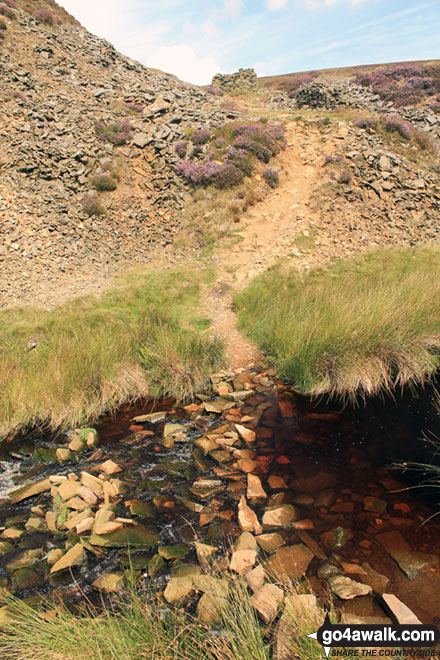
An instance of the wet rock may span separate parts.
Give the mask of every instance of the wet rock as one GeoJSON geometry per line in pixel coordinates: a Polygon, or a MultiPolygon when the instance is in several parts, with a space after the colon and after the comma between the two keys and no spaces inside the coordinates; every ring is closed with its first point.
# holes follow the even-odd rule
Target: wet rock
{"type": "Polygon", "coordinates": [[[208,567],[213,557],[216,553],[218,551],[218,547],[202,543],[196,542],[195,547],[198,563],[203,567],[208,567]]]}
{"type": "Polygon", "coordinates": [[[153,424],[159,423],[165,420],[167,416],[167,411],[158,411],[158,412],[142,415],[133,418],[133,422],[143,423],[147,422],[153,424]]]}
{"type": "Polygon", "coordinates": [[[0,538],[2,539],[13,540],[21,538],[25,533],[25,531],[17,528],[18,527],[12,526],[5,529],[2,533],[1,531],[0,538]]]}
{"type": "Polygon", "coordinates": [[[74,481],[67,479],[61,483],[58,489],[58,493],[64,502],[65,501],[69,500],[74,497],[78,495],[79,491],[81,490],[82,484],[78,481],[74,481]]]}
{"type": "Polygon", "coordinates": [[[257,611],[261,619],[267,624],[271,623],[276,617],[284,599],[284,593],[281,589],[272,584],[266,584],[259,589],[250,599],[250,603],[257,611]]]}
{"type": "Polygon", "coordinates": [[[320,472],[315,475],[310,477],[301,477],[292,481],[291,486],[294,489],[301,492],[314,493],[329,489],[337,485],[338,481],[333,475],[325,472],[320,472]]]}
{"type": "Polygon", "coordinates": [[[83,565],[87,560],[87,556],[84,548],[81,543],[77,543],[69,550],[51,567],[50,572],[52,574],[56,572],[60,571],[77,566],[83,565]]]}
{"type": "Polygon", "coordinates": [[[188,598],[193,593],[194,589],[192,579],[192,577],[171,577],[164,592],[164,597],[167,602],[171,604],[180,603],[188,598]]]}
{"type": "Polygon", "coordinates": [[[257,553],[255,550],[246,550],[233,551],[231,559],[230,564],[230,569],[235,572],[240,574],[244,574],[248,572],[252,569],[255,564],[257,557],[257,553]]]}
{"type": "Polygon", "coordinates": [[[13,561],[6,564],[6,569],[8,573],[13,573],[16,569],[26,568],[37,562],[41,561],[43,554],[43,550],[40,548],[25,551],[16,556],[13,561]]]}
{"type": "Polygon", "coordinates": [[[41,585],[44,581],[44,575],[36,570],[29,568],[22,568],[15,571],[13,577],[14,583],[18,589],[30,589],[35,588],[41,585]]]}
{"type": "Polygon", "coordinates": [[[229,585],[227,581],[207,575],[194,575],[192,580],[193,585],[196,590],[205,593],[210,593],[214,595],[219,598],[227,598],[229,589],[229,585]]]}
{"type": "Polygon", "coordinates": [[[0,542],[0,554],[6,554],[10,552],[14,551],[14,546],[10,543],[6,541],[2,542],[0,542]]]}
{"type": "Polygon", "coordinates": [[[257,551],[258,546],[257,545],[257,541],[254,535],[249,532],[245,531],[234,541],[234,543],[232,547],[234,552],[236,552],[244,550],[248,550],[257,551]]]}
{"type": "Polygon", "coordinates": [[[247,479],[247,498],[250,499],[256,498],[257,499],[262,498],[266,498],[267,495],[262,486],[260,478],[256,475],[248,474],[247,479]]]}
{"type": "Polygon", "coordinates": [[[422,623],[414,613],[401,601],[395,595],[383,593],[382,598],[387,610],[391,613],[394,620],[401,625],[419,625],[422,623]]]}
{"type": "Polygon", "coordinates": [[[246,500],[244,496],[242,496],[239,503],[238,508],[238,520],[240,528],[244,531],[254,532],[256,534],[260,534],[262,531],[262,527],[254,511],[247,505],[246,500]]]}
{"type": "Polygon", "coordinates": [[[12,504],[16,504],[30,497],[43,493],[51,488],[51,483],[49,479],[45,479],[29,484],[18,489],[10,493],[10,499],[12,504]]]}
{"type": "Polygon", "coordinates": [[[256,433],[252,430],[247,428],[242,425],[238,424],[235,424],[235,427],[241,438],[246,442],[251,443],[255,442],[256,438],[256,433]]]}
{"type": "Polygon", "coordinates": [[[272,533],[268,534],[262,534],[257,537],[256,540],[258,544],[263,550],[269,554],[271,554],[281,547],[286,543],[285,539],[278,533],[272,533]]]}
{"type": "Polygon", "coordinates": [[[386,501],[373,497],[364,497],[364,507],[365,511],[373,512],[374,513],[381,514],[385,513],[387,509],[387,505],[386,501]]]}
{"type": "Polygon", "coordinates": [[[332,575],[327,578],[327,581],[333,593],[338,597],[345,600],[353,599],[355,597],[368,595],[372,591],[371,586],[357,582],[346,576],[342,575],[332,575]]]}
{"type": "Polygon", "coordinates": [[[314,504],[315,508],[330,508],[334,503],[336,499],[336,491],[333,489],[327,489],[322,491],[315,497],[314,504]]]}
{"type": "Polygon", "coordinates": [[[361,576],[361,581],[371,587],[375,593],[379,595],[383,594],[386,590],[390,581],[388,577],[376,571],[367,563],[364,563],[361,565],[366,574],[361,576]]]}
{"type": "Polygon", "coordinates": [[[274,475],[270,475],[268,479],[268,483],[270,487],[274,490],[281,489],[287,489],[287,486],[288,487],[286,482],[282,477],[274,475]]]}
{"type": "Polygon", "coordinates": [[[265,580],[266,575],[263,567],[260,565],[246,573],[245,577],[248,585],[254,593],[258,591],[263,585],[265,580]]]}
{"type": "Polygon", "coordinates": [[[189,548],[185,546],[181,545],[169,545],[167,546],[159,546],[158,550],[158,554],[166,560],[171,560],[185,557],[189,552],[189,548]]]}
{"type": "Polygon", "coordinates": [[[128,545],[131,547],[150,547],[158,544],[159,538],[156,532],[142,525],[139,525],[134,527],[124,528],[103,536],[96,534],[92,534],[89,540],[90,544],[96,546],[105,547],[122,548],[128,545]]]}
{"type": "Polygon", "coordinates": [[[324,562],[319,568],[317,572],[318,578],[323,579],[327,579],[330,577],[337,575],[342,575],[341,569],[334,565],[327,562],[324,562]]]}
{"type": "Polygon", "coordinates": [[[224,490],[224,485],[222,481],[213,479],[200,479],[194,482],[190,490],[193,494],[203,499],[211,496],[224,490]]]}
{"type": "Polygon", "coordinates": [[[122,468],[115,463],[115,462],[110,459],[109,459],[97,467],[102,472],[108,476],[110,476],[114,474],[122,472],[122,468]]]}
{"type": "Polygon", "coordinates": [[[353,532],[350,530],[342,527],[338,527],[333,529],[326,532],[321,535],[320,540],[325,549],[329,551],[336,550],[344,546],[353,536],[353,532]]]}
{"type": "Polygon", "coordinates": [[[81,476],[80,480],[81,484],[85,486],[91,490],[99,499],[103,499],[103,482],[96,477],[86,472],[81,472],[81,476]]]}
{"type": "Polygon", "coordinates": [[[418,552],[409,552],[401,550],[397,550],[395,551],[389,551],[391,556],[410,580],[415,580],[421,572],[430,568],[431,567],[438,567],[438,555],[427,554],[418,552]]]}
{"type": "Polygon", "coordinates": [[[102,592],[107,593],[115,593],[122,590],[124,585],[124,577],[122,573],[110,573],[104,573],[100,576],[92,583],[92,587],[102,592]]]}
{"type": "Polygon", "coordinates": [[[299,515],[297,509],[291,505],[287,504],[279,507],[267,508],[263,516],[262,522],[264,527],[288,527],[293,521],[298,519],[299,515]]]}
{"type": "Polygon", "coordinates": [[[283,547],[277,550],[272,557],[263,564],[264,569],[268,575],[279,581],[284,582],[291,579],[299,579],[305,574],[313,558],[313,554],[305,545],[299,544],[297,545],[283,547]]]}
{"type": "Polygon", "coordinates": [[[46,523],[44,519],[38,516],[31,516],[28,520],[25,525],[26,530],[30,532],[46,531],[47,527],[46,523]]]}

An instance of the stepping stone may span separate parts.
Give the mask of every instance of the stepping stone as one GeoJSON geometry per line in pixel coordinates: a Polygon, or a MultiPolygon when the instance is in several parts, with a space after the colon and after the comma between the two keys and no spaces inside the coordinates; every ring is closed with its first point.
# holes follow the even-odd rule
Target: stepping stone
{"type": "Polygon", "coordinates": [[[357,582],[346,576],[340,575],[328,576],[327,581],[333,593],[338,597],[345,600],[353,599],[359,596],[364,596],[370,594],[373,589],[368,585],[357,582]]]}
{"type": "Polygon", "coordinates": [[[296,545],[284,547],[277,550],[263,565],[265,572],[278,581],[283,582],[292,579],[299,579],[305,574],[314,556],[312,552],[305,545],[300,544],[296,545]]]}
{"type": "Polygon", "coordinates": [[[246,500],[244,496],[242,496],[239,503],[238,508],[238,520],[240,528],[244,531],[254,532],[256,534],[261,534],[262,528],[254,511],[247,505],[246,500]]]}
{"type": "Polygon", "coordinates": [[[395,596],[391,594],[383,594],[382,598],[385,605],[397,622],[402,625],[420,625],[422,623],[414,613],[401,601],[395,596]]]}
{"type": "Polygon", "coordinates": [[[193,593],[194,589],[192,579],[192,577],[171,577],[164,592],[164,598],[169,604],[179,603],[185,600],[193,593]]]}
{"type": "Polygon", "coordinates": [[[91,586],[102,592],[107,593],[115,593],[122,590],[124,585],[124,577],[122,573],[112,573],[104,573],[93,582],[91,586]]]}
{"type": "Polygon", "coordinates": [[[295,520],[299,518],[298,510],[293,505],[288,504],[268,509],[264,513],[262,521],[264,527],[287,527],[295,520]]]}
{"type": "Polygon", "coordinates": [[[78,543],[69,550],[51,567],[50,572],[52,574],[56,572],[77,566],[83,565],[87,560],[87,556],[84,548],[81,543],[78,543]]]}
{"type": "Polygon", "coordinates": [[[259,589],[250,599],[250,603],[257,611],[261,619],[267,624],[271,623],[276,617],[284,599],[284,595],[283,590],[272,584],[266,584],[259,589]]]}
{"type": "Polygon", "coordinates": [[[201,597],[196,608],[196,615],[206,624],[213,624],[218,623],[221,619],[221,613],[228,607],[228,601],[211,593],[204,593],[201,597]]]}

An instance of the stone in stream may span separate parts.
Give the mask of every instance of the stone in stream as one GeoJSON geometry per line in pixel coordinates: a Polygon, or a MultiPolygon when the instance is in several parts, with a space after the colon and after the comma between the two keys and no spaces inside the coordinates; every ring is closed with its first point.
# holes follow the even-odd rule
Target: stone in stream
{"type": "Polygon", "coordinates": [[[262,527],[254,511],[247,505],[246,500],[244,496],[242,496],[239,503],[238,508],[238,520],[240,528],[244,531],[254,532],[256,534],[260,534],[262,531],[262,527]]]}
{"type": "Polygon", "coordinates": [[[10,493],[10,498],[11,504],[16,504],[30,497],[43,493],[51,488],[51,483],[49,479],[45,479],[29,484],[18,489],[10,493]]]}
{"type": "Polygon", "coordinates": [[[31,568],[27,567],[16,570],[13,575],[13,580],[15,584],[18,589],[30,589],[35,588],[39,586],[44,582],[45,578],[43,574],[31,568]]]}
{"type": "Polygon", "coordinates": [[[32,532],[38,532],[38,531],[42,532],[47,531],[47,526],[44,518],[37,516],[30,516],[25,525],[26,530],[32,532]]]}
{"type": "Polygon", "coordinates": [[[128,545],[131,547],[150,547],[159,544],[159,537],[156,532],[142,525],[134,526],[130,526],[102,536],[94,533],[89,539],[89,543],[93,546],[119,548],[123,548],[128,545]]]}
{"type": "Polygon", "coordinates": [[[209,497],[222,491],[226,488],[225,487],[222,481],[213,479],[200,479],[194,482],[190,490],[193,494],[203,499],[209,497]]]}
{"type": "Polygon", "coordinates": [[[103,481],[92,475],[86,472],[81,472],[81,479],[80,477],[81,484],[85,486],[91,490],[99,499],[103,499],[103,481]]]}
{"type": "Polygon", "coordinates": [[[161,422],[165,420],[167,416],[167,411],[158,411],[158,412],[142,415],[136,417],[131,420],[139,423],[144,423],[149,422],[147,423],[155,424],[161,422]]]}
{"type": "Polygon", "coordinates": [[[346,576],[342,575],[332,575],[327,578],[327,581],[333,593],[338,597],[345,600],[353,599],[359,596],[364,596],[371,593],[372,589],[369,585],[357,582],[346,576]]]}
{"type": "Polygon", "coordinates": [[[192,577],[171,577],[164,592],[164,597],[167,602],[171,604],[180,603],[188,598],[193,593],[194,589],[192,579],[192,577]]]}
{"type": "Polygon", "coordinates": [[[204,593],[199,600],[196,609],[196,615],[206,624],[217,624],[221,619],[222,611],[226,610],[228,605],[228,601],[211,593],[204,593]]]}
{"type": "Polygon", "coordinates": [[[66,502],[67,507],[74,510],[79,511],[83,511],[90,508],[89,507],[89,506],[82,498],[78,497],[73,497],[66,502]]]}
{"type": "Polygon", "coordinates": [[[285,539],[278,533],[271,533],[267,534],[262,534],[257,537],[256,540],[258,544],[263,550],[269,554],[271,554],[281,547],[286,543],[285,539]]]}
{"type": "Polygon", "coordinates": [[[382,595],[386,590],[390,581],[390,579],[386,576],[381,574],[373,569],[369,564],[365,562],[361,566],[365,573],[365,575],[361,575],[361,581],[366,584],[372,587],[373,591],[379,595],[382,595]]]}
{"type": "Polygon", "coordinates": [[[305,574],[312,560],[314,555],[305,545],[299,544],[296,545],[283,547],[277,550],[262,566],[268,575],[278,581],[283,582],[293,579],[299,579],[305,574]]]}
{"type": "Polygon", "coordinates": [[[165,565],[165,561],[159,554],[155,554],[148,562],[148,576],[152,579],[160,572],[165,565]]]}
{"type": "Polygon", "coordinates": [[[167,546],[159,546],[158,550],[158,554],[166,560],[170,560],[185,557],[189,553],[189,549],[187,546],[179,545],[169,545],[167,546]]]}
{"type": "Polygon", "coordinates": [[[17,528],[18,527],[12,526],[8,528],[7,528],[1,532],[0,537],[2,539],[13,540],[21,538],[25,533],[25,531],[17,528]]]}
{"type": "Polygon", "coordinates": [[[281,527],[286,528],[295,520],[299,519],[299,514],[297,509],[292,505],[286,504],[281,506],[266,509],[262,521],[264,527],[281,527]]]}
{"type": "Polygon", "coordinates": [[[244,550],[234,551],[231,558],[230,563],[230,570],[231,570],[239,574],[243,574],[248,572],[252,569],[255,564],[257,557],[257,552],[254,550],[246,549],[244,550]]]}
{"type": "Polygon", "coordinates": [[[260,478],[258,476],[251,474],[247,474],[247,498],[250,499],[257,498],[255,499],[263,498],[261,499],[268,497],[262,486],[260,478]]]}
{"type": "Polygon", "coordinates": [[[364,503],[364,510],[370,512],[378,514],[384,514],[387,510],[387,502],[378,498],[369,496],[364,498],[363,505],[364,503]]]}
{"type": "Polygon", "coordinates": [[[69,531],[73,529],[83,521],[91,517],[94,519],[91,510],[86,510],[81,512],[74,515],[70,518],[65,521],[64,525],[69,531]]]}
{"type": "Polygon", "coordinates": [[[229,586],[228,581],[207,575],[196,575],[192,577],[193,586],[196,590],[205,593],[210,593],[220,598],[227,598],[229,590],[229,586]]]}
{"type": "Polygon", "coordinates": [[[40,547],[35,549],[32,549],[22,552],[18,555],[10,562],[6,566],[6,571],[9,573],[13,573],[16,569],[26,568],[37,562],[41,561],[43,555],[43,551],[40,547]]]}
{"type": "Polygon", "coordinates": [[[76,533],[79,534],[83,534],[83,533],[91,531],[93,527],[94,523],[94,518],[95,517],[91,516],[84,519],[79,523],[76,526],[76,533]]]}
{"type": "Polygon", "coordinates": [[[241,438],[246,442],[251,443],[255,442],[256,438],[256,433],[252,430],[247,428],[242,425],[238,424],[235,424],[235,427],[241,438]]]}
{"type": "Polygon", "coordinates": [[[327,489],[318,493],[314,500],[314,508],[330,508],[336,500],[336,491],[333,489],[327,489]]]}
{"type": "Polygon", "coordinates": [[[266,575],[263,567],[260,565],[245,574],[245,578],[248,585],[254,593],[260,589],[263,585],[265,580],[266,575]]]}
{"type": "Polygon", "coordinates": [[[258,545],[257,547],[257,542],[255,536],[249,532],[245,531],[234,541],[231,551],[236,552],[247,550],[257,551],[258,545]]]}
{"type": "Polygon", "coordinates": [[[201,543],[195,542],[195,547],[197,558],[200,565],[205,568],[209,566],[211,560],[218,550],[219,547],[201,543]]]}
{"type": "Polygon", "coordinates": [[[398,624],[405,625],[419,625],[422,623],[414,613],[401,601],[393,594],[387,594],[383,593],[382,599],[387,609],[398,624]]]}
{"type": "Polygon", "coordinates": [[[58,490],[58,494],[63,501],[67,501],[74,497],[78,495],[82,487],[82,485],[79,481],[75,481],[67,479],[60,484],[58,490]]]}
{"type": "Polygon", "coordinates": [[[102,464],[97,466],[99,470],[108,476],[110,476],[114,474],[122,472],[122,468],[119,467],[115,462],[110,459],[109,459],[103,463],[102,464]]]}
{"type": "Polygon", "coordinates": [[[284,599],[284,595],[283,590],[272,584],[265,584],[250,598],[250,603],[257,611],[261,619],[267,624],[271,623],[276,617],[284,599]]]}
{"type": "Polygon", "coordinates": [[[10,552],[13,552],[15,548],[12,544],[6,541],[2,541],[1,543],[0,541],[0,554],[6,554],[10,552]]]}
{"type": "Polygon", "coordinates": [[[115,593],[122,590],[124,585],[124,577],[122,573],[115,573],[107,572],[109,573],[104,573],[95,580],[92,584],[92,586],[102,592],[107,593],[115,593]]]}
{"type": "Polygon", "coordinates": [[[46,563],[50,566],[52,566],[58,562],[64,554],[65,554],[63,549],[59,548],[53,548],[47,553],[46,558],[46,563]]]}
{"type": "Polygon", "coordinates": [[[321,535],[320,540],[325,549],[329,551],[340,549],[342,547],[353,537],[353,532],[349,529],[339,527],[333,529],[326,532],[321,535]]]}
{"type": "Polygon", "coordinates": [[[276,627],[274,638],[274,643],[273,660],[291,660],[296,657],[296,640],[298,633],[299,622],[305,621],[310,622],[310,627],[317,631],[324,621],[325,615],[322,609],[318,606],[316,596],[312,594],[296,594],[291,596],[286,596],[284,611],[276,627]]]}
{"type": "Polygon", "coordinates": [[[84,548],[81,543],[78,543],[68,550],[51,568],[50,571],[51,574],[56,572],[77,566],[83,565],[87,560],[87,556],[84,548]]]}
{"type": "Polygon", "coordinates": [[[438,555],[421,553],[412,551],[409,544],[400,532],[394,530],[377,535],[376,538],[385,548],[390,555],[410,580],[415,580],[421,572],[431,567],[438,568],[438,555]]]}
{"type": "Polygon", "coordinates": [[[69,462],[73,460],[75,456],[74,452],[67,448],[61,448],[61,447],[56,449],[56,457],[57,461],[61,464],[67,462],[69,462]]]}
{"type": "Polygon", "coordinates": [[[311,477],[302,477],[292,480],[291,486],[293,489],[301,492],[314,493],[329,489],[335,487],[338,483],[337,478],[328,473],[322,471],[311,477]]]}

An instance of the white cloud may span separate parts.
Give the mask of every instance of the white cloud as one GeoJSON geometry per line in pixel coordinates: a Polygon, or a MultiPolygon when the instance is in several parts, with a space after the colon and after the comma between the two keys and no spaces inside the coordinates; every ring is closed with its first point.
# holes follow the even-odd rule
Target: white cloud
{"type": "Polygon", "coordinates": [[[239,17],[243,8],[244,0],[224,0],[224,13],[225,17],[235,19],[239,17]]]}
{"type": "Polygon", "coordinates": [[[207,19],[201,26],[201,30],[203,34],[210,37],[215,36],[217,36],[220,32],[220,30],[214,22],[210,19],[207,19]]]}
{"type": "Polygon", "coordinates": [[[301,4],[308,9],[319,9],[325,7],[331,7],[344,2],[349,4],[351,6],[355,6],[360,5],[371,0],[302,0],[301,4]]]}
{"type": "Polygon", "coordinates": [[[161,46],[155,52],[150,55],[145,57],[143,61],[147,66],[159,69],[177,75],[180,79],[201,85],[210,83],[212,78],[215,73],[221,72],[221,69],[213,57],[198,57],[193,47],[188,44],[182,44],[170,46],[161,46]]]}
{"type": "Polygon", "coordinates": [[[265,0],[265,4],[266,8],[270,11],[280,11],[287,8],[289,4],[289,0],[265,0]]]}

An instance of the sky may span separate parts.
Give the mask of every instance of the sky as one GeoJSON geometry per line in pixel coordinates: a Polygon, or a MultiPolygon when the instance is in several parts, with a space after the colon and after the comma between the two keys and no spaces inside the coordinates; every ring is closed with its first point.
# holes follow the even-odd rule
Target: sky
{"type": "Polygon", "coordinates": [[[159,0],[58,0],[61,4],[91,32],[108,40],[122,53],[149,66],[174,74],[185,81],[201,85],[210,83],[215,72],[230,73],[241,67],[254,67],[259,77],[317,69],[355,65],[427,59],[440,59],[440,0],[159,0]]]}

